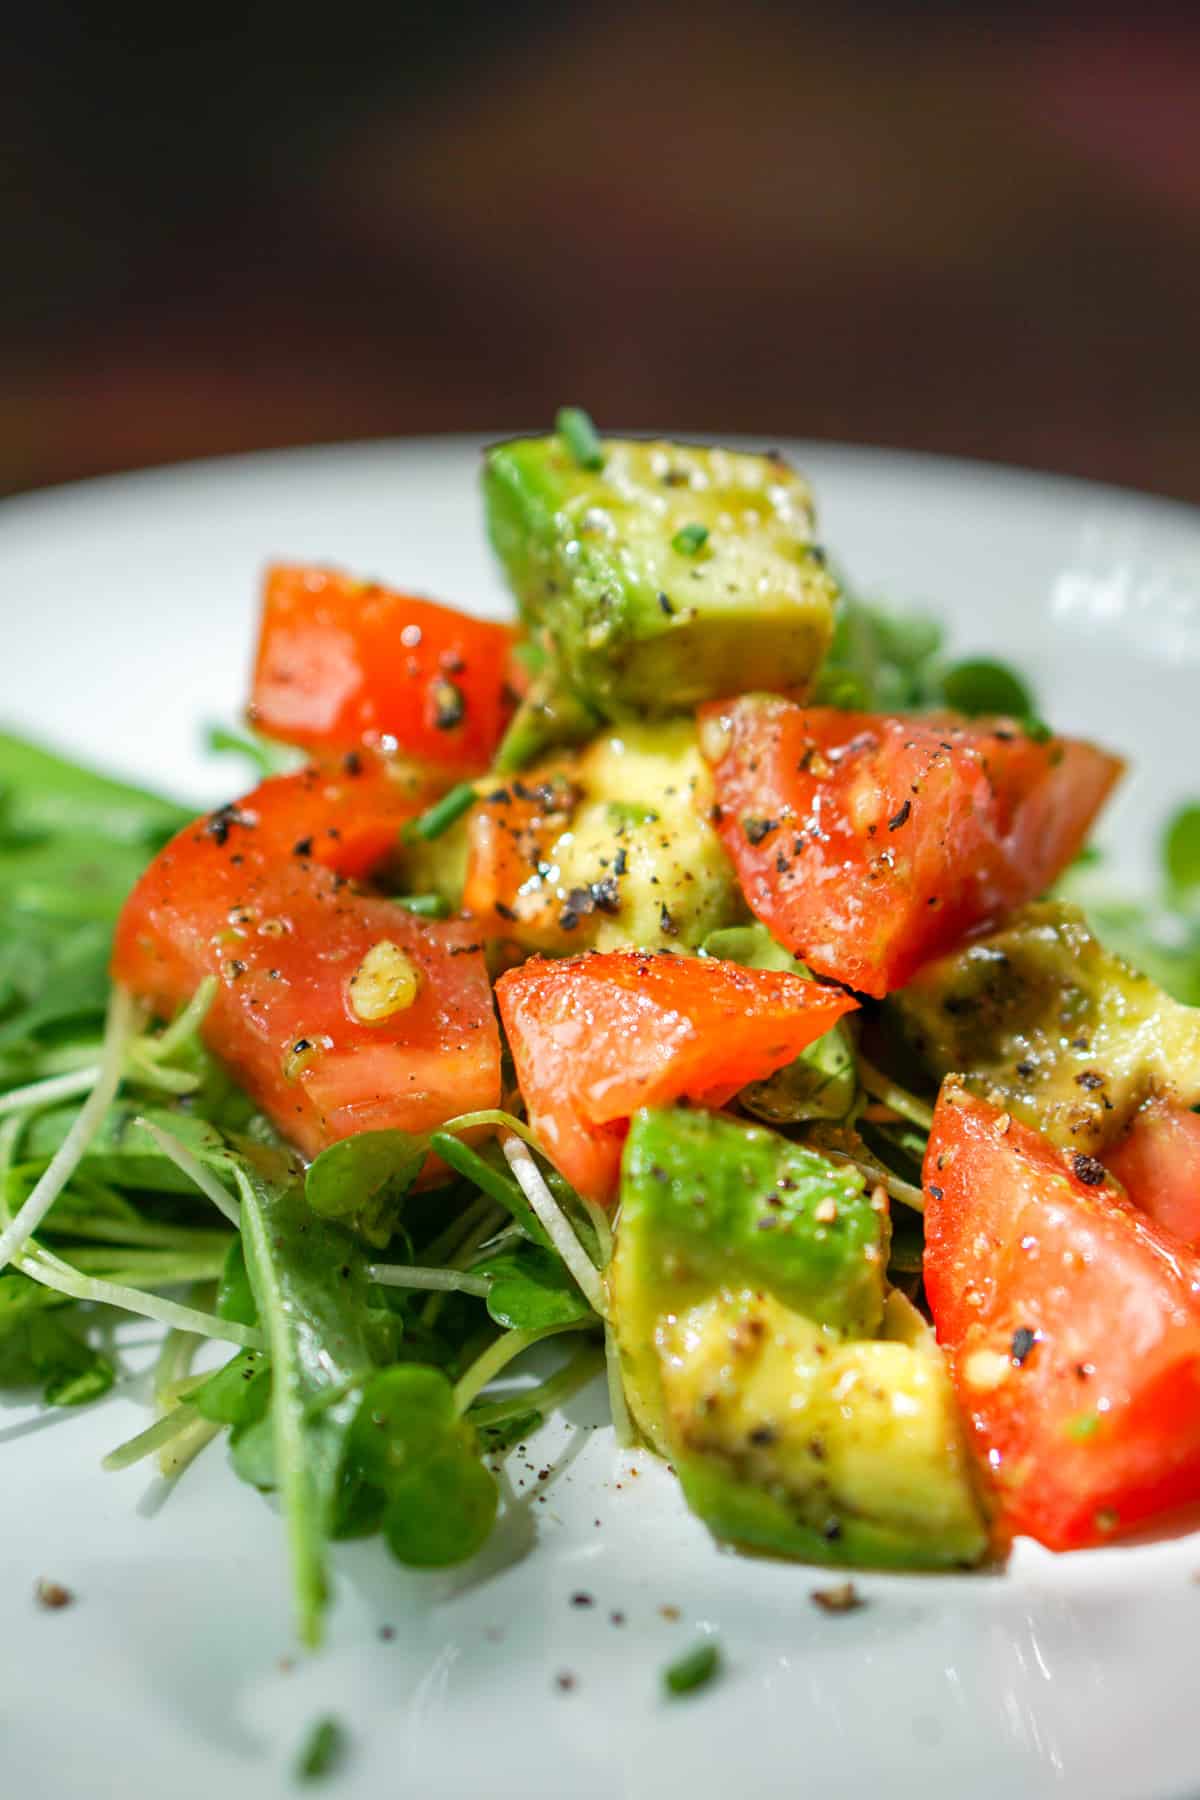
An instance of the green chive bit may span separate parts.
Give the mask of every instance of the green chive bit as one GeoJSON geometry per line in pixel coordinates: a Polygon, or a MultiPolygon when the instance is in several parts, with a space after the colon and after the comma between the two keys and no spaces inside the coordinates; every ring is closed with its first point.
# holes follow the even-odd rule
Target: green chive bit
{"type": "Polygon", "coordinates": [[[691,556],[697,554],[707,541],[709,536],[709,528],[697,522],[684,524],[672,537],[672,547],[678,554],[691,556]]]}
{"type": "Polygon", "coordinates": [[[583,408],[563,407],[556,414],[556,429],[576,462],[585,470],[600,471],[604,466],[604,455],[600,439],[590,416],[583,408]]]}
{"type": "Polygon", "coordinates": [[[346,1738],[344,1729],[334,1717],[326,1717],[318,1722],[311,1731],[297,1764],[296,1773],[298,1781],[321,1780],[332,1772],[344,1753],[346,1738]]]}
{"type": "Polygon", "coordinates": [[[720,1672],[721,1654],[717,1644],[711,1642],[699,1646],[669,1666],[664,1673],[664,1685],[671,1695],[678,1696],[690,1693],[709,1683],[720,1672]]]}
{"type": "Polygon", "coordinates": [[[430,893],[417,895],[398,897],[397,902],[401,907],[418,917],[439,920],[447,918],[450,914],[451,909],[448,903],[441,895],[430,893]]]}
{"type": "Polygon", "coordinates": [[[474,783],[468,781],[456,785],[424,813],[410,823],[405,829],[405,836],[430,841],[441,835],[472,807],[478,797],[474,783]]]}

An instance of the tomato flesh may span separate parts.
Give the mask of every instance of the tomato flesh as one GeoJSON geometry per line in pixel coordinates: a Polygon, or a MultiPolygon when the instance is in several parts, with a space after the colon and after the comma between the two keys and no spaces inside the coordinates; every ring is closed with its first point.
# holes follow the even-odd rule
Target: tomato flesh
{"type": "Polygon", "coordinates": [[[926,1206],[925,1286],[939,1341],[946,1349],[979,1462],[992,1478],[1003,1531],[1028,1534],[1054,1550],[1104,1543],[1154,1516],[1200,1500],[1200,1259],[1131,1204],[1092,1157],[1059,1150],[1037,1134],[948,1080],[938,1101],[923,1171],[926,1206]]]}
{"type": "Polygon", "coordinates": [[[788,973],[754,970],[720,960],[618,950],[559,961],[534,959],[500,978],[496,994],[530,1121],[556,1166],[579,1191],[602,1203],[612,1199],[629,1118],[637,1109],[686,1099],[712,1108],[724,1105],[740,1088],[785,1066],[856,1004],[849,996],[788,973]]]}
{"type": "Polygon", "coordinates": [[[338,1139],[368,1129],[429,1130],[458,1112],[499,1104],[500,1046],[488,978],[475,929],[462,921],[420,922],[396,903],[358,891],[346,877],[364,875],[394,845],[399,826],[418,809],[422,797],[373,758],[363,757],[336,779],[315,770],[267,781],[239,802],[185,828],[155,859],[134,889],[118,922],[113,975],[165,1017],[187,1000],[205,976],[216,975],[219,989],[203,1025],[203,1040],[286,1137],[310,1157],[338,1139]],[[417,975],[413,1003],[371,1022],[361,1017],[350,983],[379,944],[392,945],[417,975]]]}
{"type": "Polygon", "coordinates": [[[1136,1114],[1126,1135],[1103,1158],[1109,1170],[1123,1185],[1132,1202],[1193,1251],[1200,1251],[1200,1116],[1165,1098],[1152,1100],[1136,1114]]]}
{"type": "Polygon", "coordinates": [[[924,961],[952,946],[962,935],[1041,893],[1078,851],[1122,767],[1119,760],[1086,743],[1059,739],[1040,744],[1014,727],[863,714],[803,706],[770,696],[750,696],[701,708],[701,743],[714,768],[720,815],[718,825],[752,911],[818,972],[878,998],[903,984],[924,961]]]}
{"type": "Polygon", "coordinates": [[[350,750],[363,745],[397,751],[432,764],[463,772],[487,767],[509,721],[514,706],[512,653],[517,634],[510,625],[475,618],[439,604],[318,567],[277,565],[266,576],[249,718],[266,735],[315,750],[350,750]]]}

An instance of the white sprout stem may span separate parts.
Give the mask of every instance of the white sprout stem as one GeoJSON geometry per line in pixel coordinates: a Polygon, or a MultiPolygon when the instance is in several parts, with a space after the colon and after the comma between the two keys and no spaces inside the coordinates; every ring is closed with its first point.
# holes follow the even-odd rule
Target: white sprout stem
{"type": "Polygon", "coordinates": [[[140,1087],[176,1096],[193,1093],[201,1086],[200,1077],[187,1071],[167,1066],[160,1066],[146,1055],[143,1047],[146,1040],[138,1039],[127,1054],[125,1073],[130,1082],[140,1087]]]}
{"type": "Polygon", "coordinates": [[[239,1203],[228,1192],[223,1185],[176,1136],[149,1119],[141,1115],[135,1122],[146,1130],[162,1151],[218,1209],[228,1221],[239,1228],[241,1219],[239,1203]]]}
{"type": "Polygon", "coordinates": [[[619,1448],[625,1449],[632,1447],[635,1437],[625,1393],[618,1345],[615,1332],[606,1320],[605,1327],[605,1357],[607,1388],[615,1437],[619,1448]]]}
{"type": "Polygon", "coordinates": [[[481,1391],[513,1360],[535,1344],[547,1338],[566,1332],[590,1327],[595,1322],[584,1319],[523,1330],[511,1330],[493,1342],[466,1370],[454,1388],[454,1400],[458,1412],[462,1415],[481,1391]]]}
{"type": "Polygon", "coordinates": [[[176,1018],[157,1038],[145,1040],[141,1053],[146,1061],[155,1062],[168,1058],[203,1022],[217,992],[218,982],[215,975],[208,975],[201,981],[190,1000],[176,1018]]]}
{"type": "Polygon", "coordinates": [[[933,1110],[918,1098],[892,1081],[861,1055],[857,1059],[858,1080],[863,1089],[875,1099],[881,1101],[902,1117],[926,1133],[932,1129],[933,1110]]]}
{"type": "Polygon", "coordinates": [[[96,1064],[55,1076],[9,1091],[0,1097],[0,1116],[31,1111],[85,1094],[96,1085],[100,1071],[96,1064]]]}
{"type": "Polygon", "coordinates": [[[159,1447],[158,1464],[160,1474],[169,1479],[177,1477],[194,1459],[224,1428],[218,1423],[196,1414],[166,1445],[159,1447]]]}
{"type": "Polygon", "coordinates": [[[169,1411],[177,1399],[176,1383],[187,1379],[196,1347],[195,1335],[173,1329],[165,1336],[156,1361],[153,1380],[154,1403],[160,1414],[169,1411]]]}
{"type": "Polygon", "coordinates": [[[183,1331],[235,1344],[242,1348],[261,1349],[266,1345],[261,1331],[167,1299],[97,1277],[85,1275],[41,1247],[34,1247],[21,1256],[19,1266],[24,1273],[41,1284],[77,1300],[110,1305],[183,1331]]]}
{"type": "Polygon", "coordinates": [[[77,1167],[119,1087],[126,1049],[133,1034],[137,1014],[132,996],[122,987],[114,986],[110,999],[103,1049],[96,1082],[55,1155],[18,1212],[0,1234],[0,1270],[25,1247],[77,1167]]]}
{"type": "Polygon", "coordinates": [[[579,1239],[549,1189],[526,1144],[511,1133],[502,1140],[503,1152],[532,1210],[593,1310],[602,1318],[607,1314],[606,1298],[602,1281],[579,1239]]]}
{"type": "Polygon", "coordinates": [[[385,1265],[369,1265],[367,1272],[369,1279],[381,1285],[401,1289],[417,1289],[450,1292],[461,1292],[483,1298],[489,1293],[492,1284],[490,1279],[451,1269],[385,1265]]]}
{"type": "Polygon", "coordinates": [[[131,1438],[119,1445],[102,1459],[101,1468],[107,1472],[117,1472],[132,1466],[167,1444],[199,1416],[191,1405],[181,1403],[131,1438]]]}
{"type": "Polygon", "coordinates": [[[905,1181],[879,1164],[866,1162],[844,1153],[823,1147],[819,1153],[829,1160],[857,1168],[873,1185],[882,1186],[891,1197],[899,1200],[913,1210],[923,1213],[925,1209],[925,1196],[921,1189],[905,1181]]]}

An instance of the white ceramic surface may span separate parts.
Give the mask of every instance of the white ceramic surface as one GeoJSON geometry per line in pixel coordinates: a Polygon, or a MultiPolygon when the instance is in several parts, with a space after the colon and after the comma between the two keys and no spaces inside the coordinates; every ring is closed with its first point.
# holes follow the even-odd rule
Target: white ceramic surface
{"type": "MultiPolygon", "coordinates": [[[[264,1800],[291,1792],[294,1753],[315,1717],[334,1712],[350,1730],[350,1756],[326,1791],[343,1796],[560,1800],[761,1797],[1172,1800],[1200,1794],[1194,1647],[1200,1635],[1200,1536],[1057,1559],[1023,1544],[1005,1573],[961,1578],[861,1577],[862,1610],[833,1618],[809,1604],[818,1573],[718,1553],[648,1457],[616,1455],[595,1391],[511,1463],[514,1505],[480,1564],[446,1577],[406,1575],[371,1543],[338,1552],[338,1599],[326,1651],[306,1660],[292,1646],[282,1534],[269,1506],[231,1477],[219,1448],[208,1451],[172,1492],[139,1469],[104,1477],[100,1455],[146,1420],[138,1374],[151,1334],[128,1334],[130,1374],[108,1401],[74,1415],[0,1406],[0,1792],[49,1800],[113,1794],[264,1800]],[[705,1633],[720,1634],[727,1678],[687,1703],[661,1699],[660,1668],[705,1633]],[[69,1611],[41,1612],[31,1598],[39,1575],[65,1582],[79,1597],[69,1611]]],[[[199,724],[236,716],[249,663],[257,572],[270,556],[323,558],[485,611],[503,604],[482,536],[475,443],[448,440],[291,453],[122,478],[11,501],[0,507],[0,722],[204,801],[223,796],[240,771],[202,755],[199,724]]],[[[1200,658],[1200,515],[1167,503],[1060,480],[914,457],[795,445],[794,453],[816,482],[825,541],[862,587],[943,614],[960,648],[1009,652],[1030,672],[1055,723],[1101,736],[1136,757],[1136,769],[1104,832],[1136,873],[1168,805],[1200,784],[1196,695],[1200,658]]]]}

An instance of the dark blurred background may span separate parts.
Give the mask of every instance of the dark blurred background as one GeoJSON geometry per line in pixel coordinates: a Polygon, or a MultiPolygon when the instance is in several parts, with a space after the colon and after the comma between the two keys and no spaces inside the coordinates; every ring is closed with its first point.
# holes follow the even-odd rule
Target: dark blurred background
{"type": "Polygon", "coordinates": [[[603,424],[820,436],[989,457],[1094,475],[1200,501],[1200,9],[868,5],[483,3],[461,0],[380,10],[336,2],[310,12],[277,3],[160,7],[154,15],[33,0],[9,26],[0,82],[0,492],[188,456],[349,437],[545,423],[565,398],[587,405],[603,424]]]}

